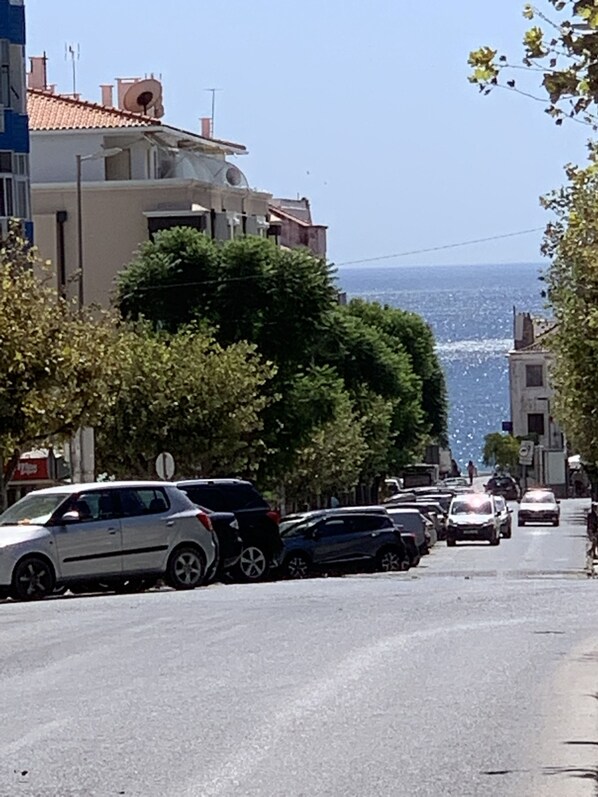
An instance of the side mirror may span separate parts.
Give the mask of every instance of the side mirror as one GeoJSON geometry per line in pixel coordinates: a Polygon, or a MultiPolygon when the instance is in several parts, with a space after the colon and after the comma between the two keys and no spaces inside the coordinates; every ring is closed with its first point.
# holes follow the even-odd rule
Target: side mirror
{"type": "Polygon", "coordinates": [[[72,510],[67,512],[58,519],[58,523],[66,525],[80,521],[80,514],[76,510],[72,510]]]}

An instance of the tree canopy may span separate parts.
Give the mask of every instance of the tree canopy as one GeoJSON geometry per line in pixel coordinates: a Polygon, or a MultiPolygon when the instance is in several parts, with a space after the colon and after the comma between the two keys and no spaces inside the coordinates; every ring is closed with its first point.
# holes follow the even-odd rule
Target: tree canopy
{"type": "Polygon", "coordinates": [[[303,250],[286,250],[263,238],[250,237],[217,244],[193,229],[164,231],[142,247],[131,266],[118,278],[118,305],[125,320],[145,319],[156,330],[182,331],[190,322],[208,328],[221,346],[232,346],[243,340],[253,345],[261,357],[276,368],[265,388],[269,399],[263,413],[263,441],[268,452],[261,473],[271,484],[292,482],[300,471],[305,490],[326,490],[314,446],[320,447],[319,463],[324,463],[323,441],[334,441],[329,451],[347,451],[341,471],[329,467],[337,490],[348,489],[360,479],[374,479],[410,460],[431,439],[446,439],[446,393],[431,331],[416,315],[358,301],[340,307],[334,272],[324,261],[303,250]],[[186,291],[185,301],[179,302],[180,291],[186,291]]]}
{"type": "Polygon", "coordinates": [[[598,123],[596,104],[598,96],[598,7],[594,0],[546,0],[543,7],[527,3],[523,6],[523,15],[531,24],[524,34],[521,54],[514,59],[492,47],[485,45],[470,53],[469,63],[472,68],[470,79],[485,94],[499,87],[520,93],[544,103],[546,112],[560,125],[568,117],[595,127],[598,123]],[[527,77],[532,75],[538,78],[535,85],[527,81],[527,77]],[[537,88],[538,81],[542,88],[537,88]]]}
{"type": "Polygon", "coordinates": [[[36,254],[14,229],[0,250],[0,402],[0,490],[5,501],[5,476],[10,479],[21,450],[52,441],[66,440],[80,425],[94,425],[110,408],[114,389],[119,380],[119,361],[121,353],[115,318],[99,311],[79,311],[57,294],[36,254]]]}
{"type": "Polygon", "coordinates": [[[513,472],[517,469],[519,462],[519,452],[520,444],[519,440],[511,435],[497,432],[485,435],[483,454],[483,461],[485,465],[492,466],[496,466],[500,469],[508,470],[513,472]]]}

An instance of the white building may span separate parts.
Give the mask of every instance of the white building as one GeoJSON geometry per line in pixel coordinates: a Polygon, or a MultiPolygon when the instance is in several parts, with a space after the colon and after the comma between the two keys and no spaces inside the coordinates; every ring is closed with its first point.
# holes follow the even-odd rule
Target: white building
{"type": "Polygon", "coordinates": [[[560,495],[566,494],[567,475],[566,470],[566,446],[563,434],[552,415],[553,390],[550,383],[550,371],[554,358],[549,348],[550,335],[555,322],[533,317],[527,313],[516,313],[514,319],[514,347],[509,353],[509,375],[512,433],[515,437],[533,440],[536,446],[533,466],[527,472],[528,484],[543,484],[552,486],[560,495]]]}

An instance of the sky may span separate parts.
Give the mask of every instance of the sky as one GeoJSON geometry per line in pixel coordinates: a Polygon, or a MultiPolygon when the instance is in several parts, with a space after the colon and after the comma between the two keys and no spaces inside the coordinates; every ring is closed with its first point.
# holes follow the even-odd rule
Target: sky
{"type": "Polygon", "coordinates": [[[72,92],[71,68],[65,59],[65,44],[79,45],[78,88],[84,98],[99,101],[100,85],[121,77],[161,75],[164,86],[165,123],[199,132],[199,118],[210,114],[210,87],[221,89],[216,96],[215,136],[245,144],[250,152],[236,161],[253,187],[286,197],[309,196],[315,221],[329,226],[329,258],[337,264],[386,257],[367,265],[539,262],[540,232],[453,249],[405,257],[386,256],[543,227],[548,218],[537,198],[564,182],[563,165],[584,160],[589,130],[576,123],[555,127],[538,103],[502,90],[484,98],[467,80],[469,51],[487,43],[516,56],[526,23],[521,14],[524,0],[455,0],[439,2],[410,0],[255,0],[181,0],[177,3],[154,0],[104,0],[100,3],[77,0],[26,0],[29,55],[49,55],[49,81],[61,92],[72,92]]]}

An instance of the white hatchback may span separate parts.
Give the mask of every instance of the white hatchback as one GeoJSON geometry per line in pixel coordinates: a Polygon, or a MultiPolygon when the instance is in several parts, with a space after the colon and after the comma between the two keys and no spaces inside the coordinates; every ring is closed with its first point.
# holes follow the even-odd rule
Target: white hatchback
{"type": "Polygon", "coordinates": [[[68,485],[31,492],[0,516],[0,593],[21,600],[39,599],[52,594],[57,587],[68,587],[76,591],[89,591],[97,586],[134,591],[148,586],[162,578],[175,589],[192,589],[201,585],[217,557],[217,545],[209,517],[192,503],[187,496],[173,485],[161,482],[132,481],[68,485]]]}

